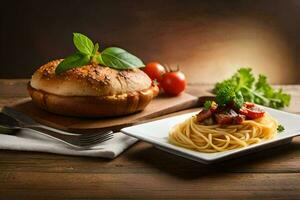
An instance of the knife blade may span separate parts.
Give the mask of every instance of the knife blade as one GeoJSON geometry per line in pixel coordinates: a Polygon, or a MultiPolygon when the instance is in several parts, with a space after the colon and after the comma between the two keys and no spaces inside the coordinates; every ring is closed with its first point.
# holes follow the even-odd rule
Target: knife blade
{"type": "Polygon", "coordinates": [[[29,116],[11,107],[4,106],[2,109],[2,112],[7,115],[15,119],[21,123],[23,124],[32,125],[38,125],[39,123],[37,122],[29,116]]]}

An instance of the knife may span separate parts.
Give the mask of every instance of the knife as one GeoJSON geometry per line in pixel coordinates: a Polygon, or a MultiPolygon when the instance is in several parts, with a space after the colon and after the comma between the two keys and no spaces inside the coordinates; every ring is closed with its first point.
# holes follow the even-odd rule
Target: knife
{"type": "Polygon", "coordinates": [[[3,113],[13,118],[23,125],[26,125],[26,127],[36,130],[42,130],[40,129],[48,130],[63,134],[68,135],[78,135],[78,133],[76,133],[64,131],[41,124],[37,122],[29,116],[23,113],[18,111],[15,109],[11,107],[4,106],[2,109],[2,113],[3,113]]]}
{"type": "Polygon", "coordinates": [[[15,119],[21,124],[25,125],[35,130],[42,130],[40,129],[48,130],[67,135],[71,135],[90,134],[98,132],[99,134],[103,133],[104,134],[108,132],[109,132],[113,131],[109,129],[105,129],[93,128],[85,130],[86,129],[72,129],[69,131],[65,131],[47,126],[40,123],[36,121],[29,116],[11,107],[4,106],[2,109],[2,113],[3,113],[15,119]]]}
{"type": "Polygon", "coordinates": [[[27,115],[22,113],[23,112],[20,112],[15,109],[10,107],[4,106],[2,109],[2,113],[3,113],[15,119],[22,124],[31,125],[38,125],[40,124],[27,115]]]}

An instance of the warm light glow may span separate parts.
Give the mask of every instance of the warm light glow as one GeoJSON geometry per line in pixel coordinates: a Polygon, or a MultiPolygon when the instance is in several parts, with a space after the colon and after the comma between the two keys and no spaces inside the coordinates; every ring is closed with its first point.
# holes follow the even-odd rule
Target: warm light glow
{"type": "Polygon", "coordinates": [[[215,21],[208,23],[198,25],[185,22],[180,25],[177,24],[177,34],[161,36],[162,45],[159,54],[157,56],[162,58],[167,64],[175,66],[179,64],[186,74],[191,83],[214,83],[232,75],[238,68],[246,66],[252,67],[255,73],[262,73],[267,74],[271,83],[290,83],[298,80],[294,71],[296,67],[293,61],[289,47],[279,31],[266,24],[263,24],[258,21],[251,19],[245,18],[243,19],[228,19],[220,21],[215,21]]]}

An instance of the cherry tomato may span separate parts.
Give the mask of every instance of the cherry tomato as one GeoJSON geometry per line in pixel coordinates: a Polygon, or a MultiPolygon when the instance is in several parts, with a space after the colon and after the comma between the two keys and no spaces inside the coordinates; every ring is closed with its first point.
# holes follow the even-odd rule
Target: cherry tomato
{"type": "Polygon", "coordinates": [[[154,81],[155,80],[159,83],[161,82],[162,78],[162,77],[166,72],[165,68],[159,63],[157,62],[151,62],[150,64],[149,62],[143,70],[150,78],[150,79],[154,81]]]}
{"type": "Polygon", "coordinates": [[[239,113],[246,116],[248,113],[248,109],[246,107],[242,107],[239,111],[239,113]]]}
{"type": "Polygon", "coordinates": [[[245,116],[249,119],[255,119],[263,117],[265,112],[261,109],[258,107],[254,106],[250,108],[242,107],[244,108],[240,109],[240,114],[247,115],[245,116]]]}
{"type": "Polygon", "coordinates": [[[166,94],[174,96],[178,95],[185,90],[186,86],[186,82],[185,75],[180,71],[176,71],[174,72],[167,72],[163,77],[161,82],[161,86],[166,94]]]}
{"type": "Polygon", "coordinates": [[[245,102],[244,105],[246,108],[251,108],[255,106],[255,104],[251,102],[245,102]]]}

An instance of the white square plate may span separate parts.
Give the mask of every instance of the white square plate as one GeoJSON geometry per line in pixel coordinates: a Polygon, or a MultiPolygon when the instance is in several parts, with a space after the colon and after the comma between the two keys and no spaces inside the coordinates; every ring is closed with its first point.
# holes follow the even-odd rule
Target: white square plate
{"type": "Polygon", "coordinates": [[[152,144],[158,148],[167,152],[206,164],[215,162],[249,153],[279,145],[290,142],[292,138],[300,134],[300,115],[293,114],[269,108],[263,107],[266,111],[278,120],[285,128],[284,132],[279,133],[272,139],[264,141],[260,143],[251,145],[247,147],[243,148],[236,149],[223,152],[211,153],[204,153],[191,150],[176,146],[168,143],[168,134],[171,127],[178,123],[182,122],[186,119],[196,114],[198,112],[194,112],[180,115],[146,123],[125,128],[124,127],[121,131],[126,134],[152,144]]]}

